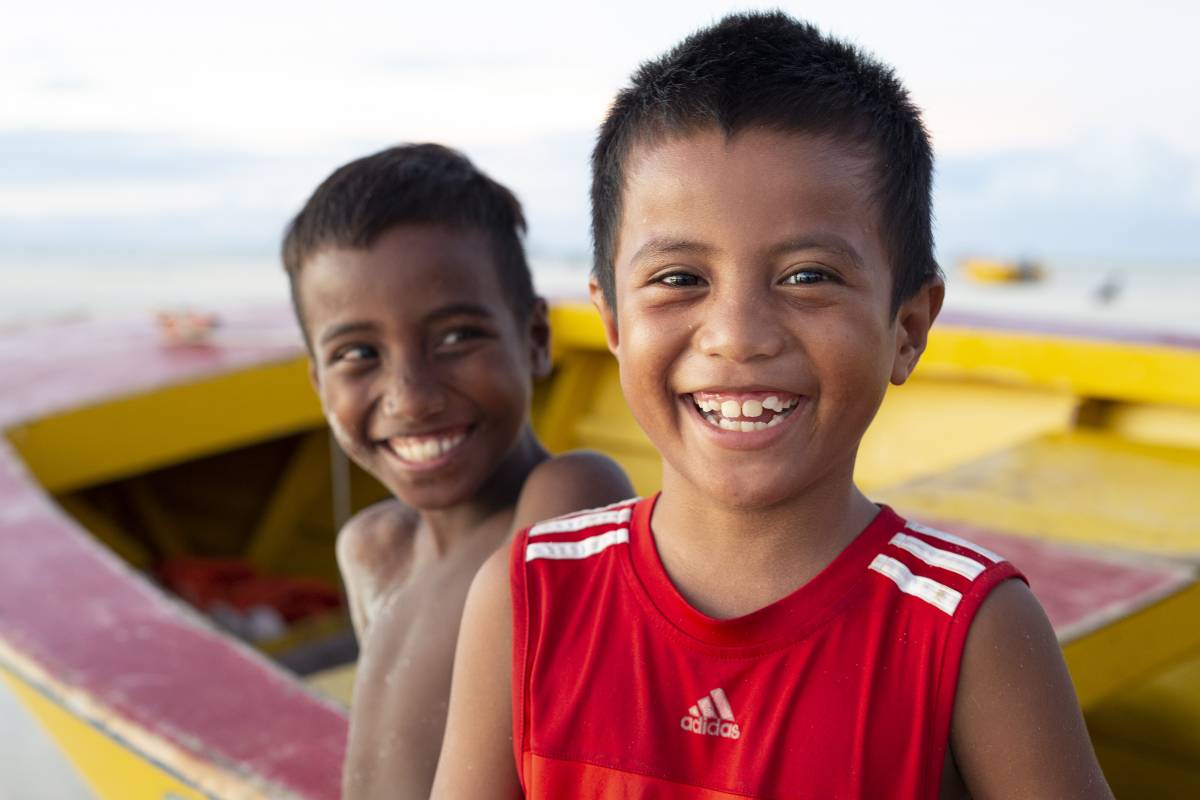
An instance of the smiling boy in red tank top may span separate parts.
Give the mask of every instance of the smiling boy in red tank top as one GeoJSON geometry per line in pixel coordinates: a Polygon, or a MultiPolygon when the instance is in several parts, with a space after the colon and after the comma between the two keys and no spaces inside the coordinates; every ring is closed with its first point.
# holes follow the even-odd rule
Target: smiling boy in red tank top
{"type": "Polygon", "coordinates": [[[536,524],[482,568],[468,600],[457,657],[449,723],[434,797],[802,798],[1108,797],[1050,624],[1017,571],[999,556],[954,536],[907,521],[869,501],[852,482],[856,450],[888,387],[911,376],[943,299],[943,284],[931,248],[932,153],[919,114],[890,70],[853,49],[781,14],[733,15],[640,69],[608,113],[593,156],[593,226],[596,250],[592,290],[632,413],[664,459],[661,495],[536,524]],[[495,667],[511,655],[512,675],[495,667]]]}

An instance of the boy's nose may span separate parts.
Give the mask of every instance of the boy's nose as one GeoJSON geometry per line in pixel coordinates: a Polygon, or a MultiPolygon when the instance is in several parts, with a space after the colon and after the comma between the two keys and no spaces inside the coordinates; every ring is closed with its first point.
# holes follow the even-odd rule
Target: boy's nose
{"type": "Polygon", "coordinates": [[[715,297],[700,325],[696,344],[704,354],[740,362],[769,358],[779,355],[785,349],[784,333],[774,316],[768,298],[748,293],[740,293],[735,296],[715,297]]]}
{"type": "Polygon", "coordinates": [[[389,416],[412,420],[422,420],[436,415],[445,409],[446,405],[445,393],[436,381],[421,375],[405,374],[392,377],[384,391],[381,404],[383,412],[389,416]]]}

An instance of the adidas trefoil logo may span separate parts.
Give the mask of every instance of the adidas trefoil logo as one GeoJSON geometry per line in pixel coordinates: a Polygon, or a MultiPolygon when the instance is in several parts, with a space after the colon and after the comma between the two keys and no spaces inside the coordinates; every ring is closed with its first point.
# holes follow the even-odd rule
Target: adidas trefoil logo
{"type": "Polygon", "coordinates": [[[681,729],[700,735],[718,736],[735,740],[740,738],[740,732],[727,697],[722,688],[716,688],[696,702],[680,720],[681,729]]]}

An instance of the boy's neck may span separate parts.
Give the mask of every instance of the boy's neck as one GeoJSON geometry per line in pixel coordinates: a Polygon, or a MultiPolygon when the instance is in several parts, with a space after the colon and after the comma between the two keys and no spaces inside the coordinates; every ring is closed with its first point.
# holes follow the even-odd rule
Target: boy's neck
{"type": "Polygon", "coordinates": [[[445,555],[483,526],[494,522],[506,536],[508,525],[526,479],[532,470],[549,456],[527,423],[516,444],[496,467],[489,478],[473,496],[456,505],[439,509],[419,510],[420,527],[427,535],[436,555],[445,555]]]}
{"type": "Polygon", "coordinates": [[[668,469],[664,471],[663,492],[656,504],[651,527],[660,558],[675,587],[697,609],[715,618],[731,618],[753,612],[794,592],[831,563],[875,517],[879,509],[856,488],[850,474],[825,481],[781,503],[761,508],[732,507],[698,491],[682,477],[668,469]]]}

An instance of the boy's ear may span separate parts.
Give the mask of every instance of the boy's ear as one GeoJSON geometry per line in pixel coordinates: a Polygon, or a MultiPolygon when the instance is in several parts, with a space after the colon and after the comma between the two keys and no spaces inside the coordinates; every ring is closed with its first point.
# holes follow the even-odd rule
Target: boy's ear
{"type": "Polygon", "coordinates": [[[317,366],[311,354],[307,360],[308,366],[308,373],[311,385],[316,393],[320,396],[320,378],[318,373],[317,366]]]}
{"type": "Polygon", "coordinates": [[[549,375],[551,368],[551,337],[547,305],[543,298],[537,297],[529,316],[528,329],[532,375],[535,380],[543,378],[549,375]]]}
{"type": "Polygon", "coordinates": [[[902,303],[896,314],[897,335],[895,356],[890,380],[892,384],[899,385],[904,384],[914,370],[927,345],[929,330],[941,309],[944,298],[945,287],[942,278],[934,278],[926,283],[913,297],[902,303]]]}
{"type": "Polygon", "coordinates": [[[615,311],[609,305],[602,289],[593,276],[589,281],[589,296],[594,306],[599,313],[604,327],[607,347],[616,356],[619,346],[619,336],[615,311]]]}

